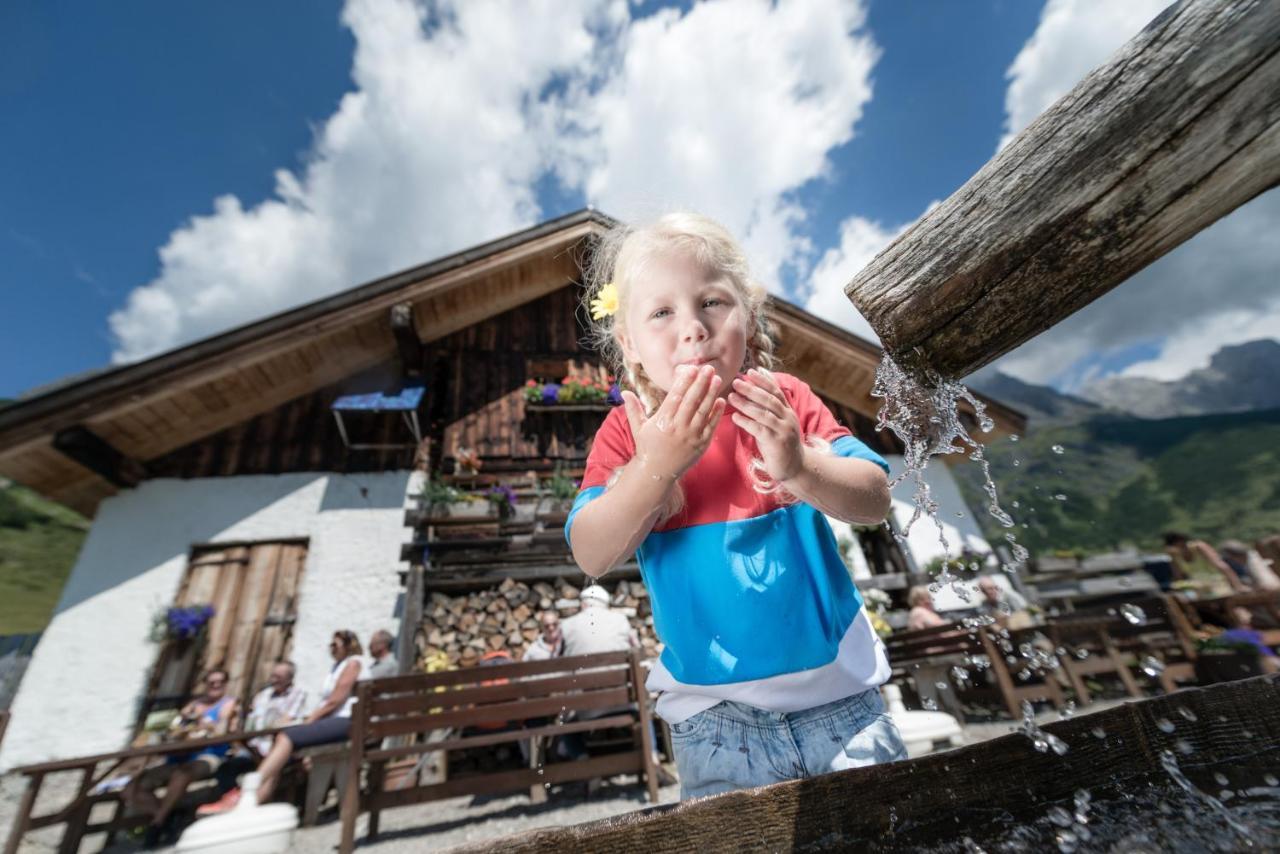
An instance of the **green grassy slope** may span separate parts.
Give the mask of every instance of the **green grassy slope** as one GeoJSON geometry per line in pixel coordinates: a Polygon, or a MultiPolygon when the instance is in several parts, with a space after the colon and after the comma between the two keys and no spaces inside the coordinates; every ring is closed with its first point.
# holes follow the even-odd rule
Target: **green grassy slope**
{"type": "Polygon", "coordinates": [[[88,522],[76,513],[44,499],[23,487],[0,480],[0,634],[21,634],[39,632],[47,625],[88,529],[88,522]]]}
{"type": "MultiPolygon", "coordinates": [[[[1188,417],[1152,421],[1113,415],[1098,415],[1078,423],[1037,427],[1016,443],[1003,439],[988,450],[1002,505],[1026,528],[1018,528],[1018,538],[1037,554],[1056,550],[1098,552],[1126,545],[1157,549],[1162,530],[1181,529],[1214,542],[1230,537],[1247,540],[1280,532],[1280,409],[1258,412],[1188,417]],[[1063,454],[1053,453],[1054,444],[1063,447],[1063,454]]],[[[979,476],[975,465],[960,465],[953,469],[972,508],[982,507],[979,476]]],[[[981,521],[989,537],[1004,534],[985,514],[981,521]]]]}

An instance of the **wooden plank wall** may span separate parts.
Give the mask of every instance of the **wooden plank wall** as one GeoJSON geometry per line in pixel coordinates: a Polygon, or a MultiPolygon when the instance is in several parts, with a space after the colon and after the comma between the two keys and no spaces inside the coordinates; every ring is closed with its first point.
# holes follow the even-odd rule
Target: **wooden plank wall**
{"type": "MultiPolygon", "coordinates": [[[[580,468],[587,455],[590,439],[608,412],[526,412],[522,391],[527,379],[559,380],[564,372],[605,378],[606,372],[595,353],[580,345],[586,334],[580,322],[577,286],[569,286],[425,345],[423,370],[428,384],[427,403],[420,415],[422,429],[431,442],[431,468],[452,471],[452,455],[459,445],[478,451],[488,472],[548,471],[559,461],[580,468]]],[[[364,472],[413,469],[416,450],[349,450],[343,443],[329,405],[339,394],[392,386],[399,380],[399,364],[391,360],[148,462],[152,476],[185,478],[308,471],[364,472]]],[[[354,440],[382,445],[404,440],[408,434],[398,414],[346,418],[354,440]]],[[[873,449],[883,453],[901,453],[893,436],[874,432],[874,420],[823,397],[837,418],[873,449]]],[[[783,364],[782,370],[808,373],[812,366],[783,364]]]]}

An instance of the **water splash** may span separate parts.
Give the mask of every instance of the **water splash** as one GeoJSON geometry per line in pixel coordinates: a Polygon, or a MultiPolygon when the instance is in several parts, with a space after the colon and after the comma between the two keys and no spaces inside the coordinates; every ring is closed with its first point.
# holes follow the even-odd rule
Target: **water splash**
{"type": "MultiPolygon", "coordinates": [[[[929,516],[936,526],[944,557],[950,554],[944,525],[938,514],[938,505],[925,478],[926,467],[933,456],[964,453],[981,467],[984,491],[988,498],[986,510],[1004,528],[1015,528],[1015,522],[1000,506],[998,494],[982,444],[972,437],[960,416],[962,403],[972,410],[979,429],[985,433],[994,429],[994,422],[986,413],[985,406],[960,382],[946,378],[926,368],[919,377],[907,372],[886,354],[878,368],[871,394],[882,399],[876,430],[890,429],[903,445],[905,470],[891,482],[892,487],[910,478],[913,486],[913,513],[901,530],[892,532],[902,543],[922,516],[929,516]]],[[[956,593],[966,592],[949,571],[944,559],[943,572],[934,581],[934,585],[949,585],[956,593]]],[[[1022,563],[1030,556],[1010,532],[1006,536],[1015,562],[1022,563]]]]}
{"type": "Polygon", "coordinates": [[[1022,704],[1023,720],[1020,732],[1028,737],[1037,751],[1043,753],[1051,751],[1060,756],[1065,755],[1069,749],[1066,743],[1052,734],[1044,731],[1035,723],[1033,707],[1030,702],[1023,700],[1022,704]]]}
{"type": "Polygon", "coordinates": [[[1253,837],[1248,828],[1241,824],[1219,800],[1197,788],[1183,774],[1172,751],[1164,750],[1160,757],[1162,767],[1172,780],[1194,799],[1201,801],[1216,813],[1235,831],[1240,835],[1246,847],[1253,847],[1254,843],[1253,837]]]}

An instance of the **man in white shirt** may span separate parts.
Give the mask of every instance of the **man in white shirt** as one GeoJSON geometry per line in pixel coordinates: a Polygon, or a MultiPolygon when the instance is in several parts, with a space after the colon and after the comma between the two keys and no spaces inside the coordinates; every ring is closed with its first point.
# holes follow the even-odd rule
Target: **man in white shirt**
{"type": "MultiPolygon", "coordinates": [[[[609,592],[597,585],[590,585],[580,592],[580,613],[564,620],[560,625],[564,657],[628,650],[639,646],[638,637],[625,613],[609,609],[609,592]]],[[[584,738],[578,733],[572,733],[561,737],[558,743],[558,752],[565,759],[586,759],[587,755],[584,738]]],[[[595,710],[580,714],[579,718],[589,719],[622,710],[595,710]]],[[[587,792],[589,797],[600,784],[598,778],[588,781],[587,792]]]]}
{"type": "Polygon", "coordinates": [[[563,655],[572,656],[617,651],[625,651],[639,646],[638,638],[626,615],[619,611],[609,609],[609,595],[605,589],[597,585],[589,585],[580,594],[581,609],[578,614],[564,620],[561,626],[563,638],[563,655]]]}
{"type": "MultiPolygon", "coordinates": [[[[296,669],[291,660],[275,663],[270,673],[268,686],[254,696],[243,730],[252,731],[281,727],[300,722],[304,717],[307,693],[294,684],[296,669]]],[[[235,806],[239,799],[238,777],[255,769],[261,759],[272,748],[273,736],[263,736],[247,742],[251,750],[230,755],[219,766],[216,775],[220,797],[217,801],[201,806],[196,812],[201,815],[217,814],[235,806]]]]}

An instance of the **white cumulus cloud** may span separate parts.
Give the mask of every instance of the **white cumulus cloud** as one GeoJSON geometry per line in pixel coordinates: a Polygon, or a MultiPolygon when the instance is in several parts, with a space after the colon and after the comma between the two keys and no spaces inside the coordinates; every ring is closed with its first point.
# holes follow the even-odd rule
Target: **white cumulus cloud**
{"type": "MultiPolygon", "coordinates": [[[[1280,337],[1280,294],[1275,285],[1280,264],[1280,245],[1273,236],[1280,232],[1280,196],[1274,190],[1246,204],[1140,272],[1103,297],[996,362],[998,368],[1030,382],[1055,383],[1071,391],[1102,373],[1099,365],[1141,343],[1157,342],[1158,356],[1127,366],[1112,365],[1109,370],[1162,379],[1182,377],[1190,368],[1203,366],[1219,347],[1264,337],[1280,337]]],[[[1048,0],[1037,29],[1010,66],[1006,104],[1006,121],[1001,146],[1139,31],[1168,5],[1164,0],[1134,0],[1118,3],[1101,0],[1048,0]]]]}
{"type": "Polygon", "coordinates": [[[831,149],[849,140],[871,94],[870,73],[879,52],[864,28],[864,4],[834,0],[712,0],[683,11],[667,8],[633,20],[626,0],[546,0],[517,6],[501,0],[458,0],[421,5],[413,0],[348,0],[341,18],[354,34],[353,89],[319,128],[303,166],[277,170],[274,194],[255,203],[227,195],[174,231],[160,251],[157,278],[137,288],[110,318],[117,362],[129,362],[527,226],[543,217],[535,187],[553,174],[566,190],[615,215],[633,219],[675,206],[692,207],[717,217],[742,239],[761,277],[775,288],[786,264],[801,264],[811,248],[803,236],[804,214],[791,197],[803,184],[826,177],[831,149]]]}
{"type": "Polygon", "coordinates": [[[1047,0],[1036,30],[1015,58],[1006,75],[1010,82],[1006,95],[1006,123],[999,147],[1003,148],[1009,140],[1138,32],[1170,4],[1168,0],[1047,0]]]}

